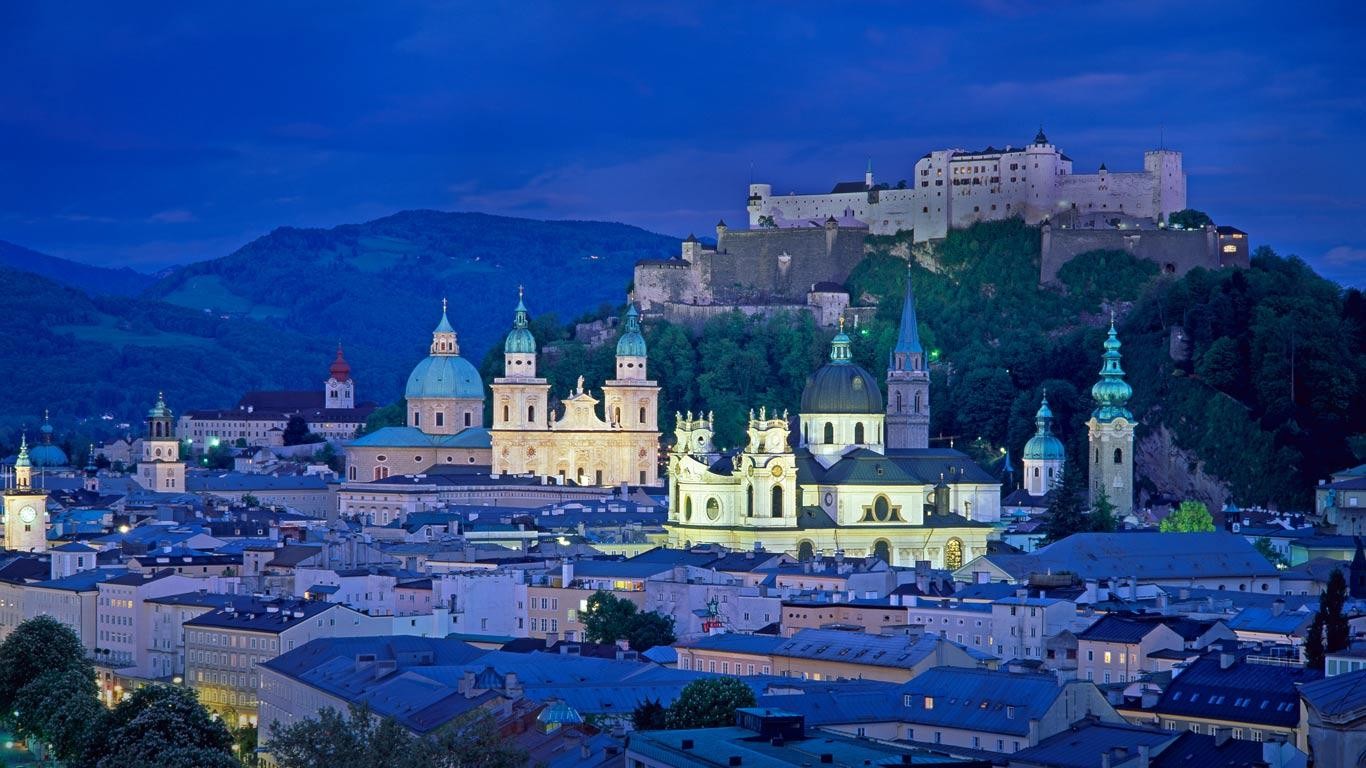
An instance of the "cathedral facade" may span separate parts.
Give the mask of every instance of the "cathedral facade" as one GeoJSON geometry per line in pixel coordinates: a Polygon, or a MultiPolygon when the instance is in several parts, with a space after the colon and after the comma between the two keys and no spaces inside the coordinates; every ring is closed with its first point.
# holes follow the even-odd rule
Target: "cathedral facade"
{"type": "Polygon", "coordinates": [[[630,485],[653,486],[659,484],[658,385],[647,376],[647,347],[641,332],[637,310],[630,305],[616,349],[616,376],[604,383],[600,400],[585,390],[580,376],[576,388],[563,399],[559,415],[550,410],[550,383],[536,374],[537,346],[529,327],[529,314],[520,296],[512,327],[504,344],[504,376],[494,380],[491,438],[493,474],[546,477],[582,485],[630,485]]]}
{"type": "Polygon", "coordinates": [[[807,379],[797,419],[763,410],[750,416],[745,447],[725,456],[712,445],[714,423],[710,415],[680,415],[669,463],[669,544],[678,547],[713,543],[735,548],[793,552],[802,559],[841,552],[850,556],[877,556],[894,566],[929,561],[934,567],[954,569],[985,552],[995,522],[1000,520],[1000,482],[958,450],[928,447],[928,376],[915,322],[913,299],[908,279],[902,325],[889,367],[890,400],[885,404],[876,379],[851,359],[851,341],[842,328],[832,341],[829,361],[807,379]]]}

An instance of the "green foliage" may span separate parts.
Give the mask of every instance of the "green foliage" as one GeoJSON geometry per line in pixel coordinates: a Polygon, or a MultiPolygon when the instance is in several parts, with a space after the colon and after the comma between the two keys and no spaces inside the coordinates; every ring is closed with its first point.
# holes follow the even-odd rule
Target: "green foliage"
{"type": "Polygon", "coordinates": [[[289,417],[282,435],[283,444],[286,446],[300,445],[306,442],[309,435],[309,428],[307,423],[302,416],[296,414],[289,417]]]}
{"type": "Polygon", "coordinates": [[[358,436],[368,434],[385,427],[398,426],[405,426],[407,417],[406,406],[406,400],[401,399],[376,409],[368,416],[365,423],[358,431],[358,436]]]}
{"type": "Polygon", "coordinates": [[[333,471],[339,473],[343,470],[344,456],[329,442],[323,442],[320,449],[315,451],[312,458],[314,462],[325,464],[333,471]]]}
{"type": "Polygon", "coordinates": [[[353,706],[346,717],[332,708],[323,708],[316,717],[300,720],[284,728],[272,727],[267,745],[271,758],[281,768],[367,768],[380,765],[395,768],[417,768],[431,766],[442,768],[515,768],[526,764],[528,757],[525,752],[502,737],[491,715],[481,710],[462,715],[427,737],[414,737],[392,718],[376,718],[364,706],[353,706]]]}
{"type": "Polygon", "coordinates": [[[91,747],[83,762],[93,768],[241,768],[232,752],[233,737],[222,722],[211,717],[191,689],[174,686],[149,685],[137,689],[91,726],[91,747]]]}
{"type": "Polygon", "coordinates": [[[1092,507],[1089,517],[1089,530],[1096,532],[1114,532],[1119,525],[1114,513],[1116,509],[1115,505],[1108,499],[1108,495],[1104,488],[1097,488],[1097,493],[1092,502],[1092,507]]]}
{"type": "Polygon", "coordinates": [[[1213,519],[1204,503],[1191,500],[1187,500],[1180,503],[1179,507],[1162,520],[1159,526],[1161,532],[1190,533],[1195,532],[1211,532],[1215,531],[1213,519]]]}
{"type": "Polygon", "coordinates": [[[1319,607],[1308,631],[1305,649],[1307,667],[1323,670],[1326,655],[1347,648],[1350,641],[1350,626],[1344,611],[1347,594],[1347,584],[1341,568],[1333,570],[1324,593],[1320,596],[1319,607]]]}
{"type": "Polygon", "coordinates": [[[248,507],[255,508],[261,506],[259,498],[252,494],[245,494],[240,498],[243,504],[248,507]]]}
{"type": "Polygon", "coordinates": [[[1254,542],[1254,548],[1270,562],[1278,567],[1285,567],[1288,565],[1284,557],[1277,551],[1269,538],[1261,537],[1254,542]]]}
{"type": "Polygon", "coordinates": [[[1112,250],[1099,250],[1078,254],[1059,269],[1057,278],[1071,293],[1098,298],[1107,301],[1131,299],[1139,295],[1143,289],[1161,271],[1156,263],[1141,259],[1126,251],[1112,250]]]}
{"type": "Polygon", "coordinates": [[[1070,463],[1063,468],[1061,479],[1052,490],[1047,511],[1045,515],[1045,540],[1051,544],[1075,533],[1088,531],[1092,528],[1083,508],[1082,492],[1083,482],[1081,473],[1073,469],[1070,463]]]}
{"type": "Polygon", "coordinates": [[[1184,209],[1169,215],[1167,221],[1169,227],[1184,229],[1198,229],[1214,223],[1207,213],[1194,209],[1184,209]]]}
{"type": "Polygon", "coordinates": [[[21,689],[16,698],[15,711],[20,713],[16,720],[16,734],[48,744],[57,758],[64,761],[75,761],[84,754],[90,737],[89,728],[103,713],[93,672],[88,665],[76,664],[49,670],[21,689]]]}
{"type": "MultiPolygon", "coordinates": [[[[74,632],[50,616],[41,615],[19,624],[0,645],[0,712],[11,718],[22,690],[48,672],[62,672],[73,669],[88,674],[93,681],[94,670],[86,658],[84,648],[74,632]]],[[[21,712],[16,723],[20,728],[33,732],[41,732],[42,724],[27,719],[30,713],[21,712]]],[[[47,678],[44,682],[53,683],[53,678],[47,678]]]]}
{"type": "Polygon", "coordinates": [[[735,709],[755,706],[755,695],[750,687],[736,678],[722,677],[698,679],[687,685],[667,711],[666,721],[669,729],[709,728],[735,725],[735,709]]]}
{"type": "Polygon", "coordinates": [[[642,702],[632,713],[632,721],[633,729],[637,731],[662,730],[667,728],[667,710],[663,707],[658,699],[652,699],[642,702]]]}
{"type": "Polygon", "coordinates": [[[619,598],[609,592],[598,590],[587,600],[587,610],[581,613],[580,618],[584,626],[584,637],[588,642],[603,643],[614,643],[625,638],[633,650],[642,652],[657,645],[669,645],[675,641],[673,618],[654,612],[641,612],[633,601],[623,598],[619,598]]]}
{"type": "Polygon", "coordinates": [[[233,450],[227,443],[220,443],[210,446],[203,456],[202,461],[203,466],[213,469],[231,469],[234,465],[233,450]]]}

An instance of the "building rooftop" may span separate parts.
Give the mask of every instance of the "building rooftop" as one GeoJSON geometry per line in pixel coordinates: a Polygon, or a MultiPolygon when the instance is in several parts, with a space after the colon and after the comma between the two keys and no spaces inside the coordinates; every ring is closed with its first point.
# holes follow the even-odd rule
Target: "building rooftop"
{"type": "Polygon", "coordinates": [[[1028,736],[1030,720],[1040,720],[1063,690],[1057,678],[1050,674],[1036,674],[949,667],[938,667],[927,671],[901,686],[903,716],[906,722],[1024,736],[1028,736]]]}
{"type": "Polygon", "coordinates": [[[256,600],[244,606],[236,604],[202,614],[184,623],[185,627],[224,629],[278,634],[301,624],[329,610],[355,613],[351,608],[334,603],[285,599],[272,600],[256,600]]]}
{"type": "Polygon", "coordinates": [[[1323,672],[1285,663],[1272,656],[1263,662],[1259,651],[1253,649],[1223,650],[1216,649],[1203,655],[1172,680],[1153,710],[1160,714],[1287,727],[1293,727],[1299,719],[1297,684],[1314,682],[1323,678],[1323,672]]]}

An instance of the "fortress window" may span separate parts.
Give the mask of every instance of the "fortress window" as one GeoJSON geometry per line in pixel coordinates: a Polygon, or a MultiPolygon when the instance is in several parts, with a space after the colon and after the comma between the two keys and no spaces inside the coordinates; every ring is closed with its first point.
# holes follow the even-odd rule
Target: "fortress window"
{"type": "Polygon", "coordinates": [[[783,517],[784,513],[783,504],[784,506],[784,498],[783,489],[779,484],[772,487],[771,496],[771,516],[777,518],[783,517]]]}
{"type": "Polygon", "coordinates": [[[825,444],[834,444],[834,431],[833,424],[827,421],[824,426],[823,435],[825,444]]]}
{"type": "Polygon", "coordinates": [[[1113,460],[1114,464],[1122,464],[1123,462],[1122,449],[1116,448],[1114,451],[1113,460]]]}

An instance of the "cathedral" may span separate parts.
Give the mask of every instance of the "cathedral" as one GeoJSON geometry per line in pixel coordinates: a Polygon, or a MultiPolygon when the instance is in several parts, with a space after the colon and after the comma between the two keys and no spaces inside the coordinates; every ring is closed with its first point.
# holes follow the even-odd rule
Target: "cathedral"
{"type": "Polygon", "coordinates": [[[586,392],[581,376],[576,387],[561,402],[561,413],[553,412],[549,381],[537,376],[537,346],[529,327],[529,313],[520,297],[504,347],[504,375],[493,382],[492,429],[484,426],[485,389],[477,368],[461,356],[457,336],[448,319],[444,301],[441,319],[433,334],[428,356],[414,367],[405,387],[407,425],[383,428],[346,443],[348,481],[374,481],[397,475],[420,473],[434,465],[462,465],[500,475],[536,476],[582,485],[658,484],[658,385],[647,378],[647,350],[636,309],[630,306],[616,349],[616,376],[603,385],[601,400],[586,392]]]}
{"type": "Polygon", "coordinates": [[[529,314],[520,294],[513,325],[504,343],[504,376],[493,381],[492,472],[496,475],[529,475],[575,481],[577,485],[658,485],[658,385],[647,377],[647,351],[636,308],[630,305],[616,349],[616,377],[603,383],[601,401],[584,390],[582,376],[562,403],[563,411],[558,416],[549,410],[550,383],[536,374],[536,342],[529,328],[529,314]],[[599,402],[604,405],[601,417],[598,411],[599,402]]]}
{"type": "Polygon", "coordinates": [[[750,415],[746,447],[726,456],[712,446],[714,422],[710,415],[680,415],[669,461],[669,543],[676,547],[715,543],[734,548],[792,552],[802,558],[839,553],[854,557],[872,555],[899,566],[927,560],[933,567],[953,569],[986,552],[988,538],[1000,516],[1000,483],[959,450],[928,447],[930,405],[927,361],[919,336],[909,275],[899,333],[888,367],[888,398],[885,404],[876,378],[852,360],[850,339],[841,328],[832,341],[829,361],[807,379],[797,419],[763,410],[750,415]]]}

